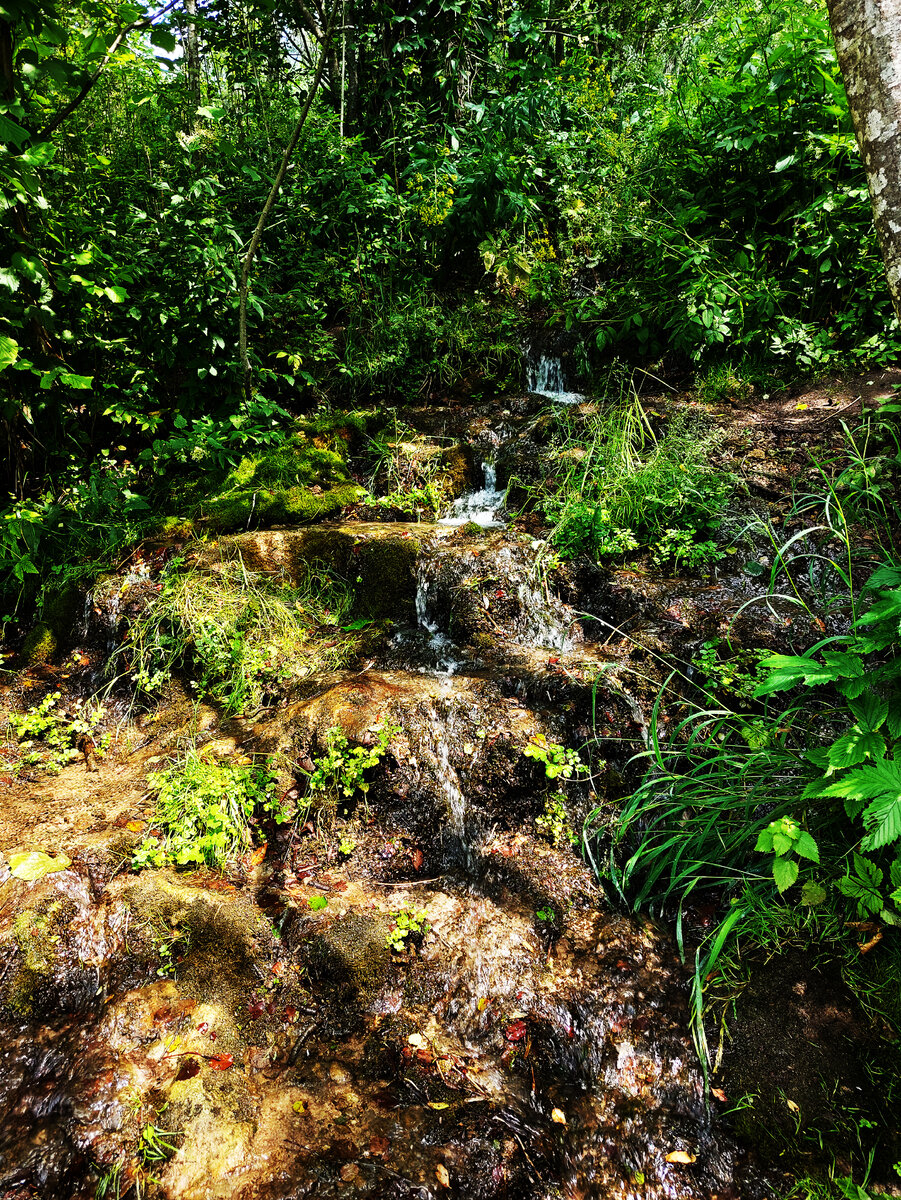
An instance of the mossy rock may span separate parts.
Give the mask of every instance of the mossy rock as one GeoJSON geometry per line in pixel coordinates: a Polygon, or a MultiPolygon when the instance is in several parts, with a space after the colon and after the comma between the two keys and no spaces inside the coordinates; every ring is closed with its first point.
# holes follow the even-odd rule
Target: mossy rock
{"type": "Polygon", "coordinates": [[[64,642],[70,637],[81,607],[83,592],[75,581],[71,580],[45,592],[42,609],[43,620],[55,633],[60,643],[64,642]]]}
{"type": "Polygon", "coordinates": [[[356,547],[357,587],[355,609],[373,617],[400,616],[404,607],[412,611],[416,588],[416,565],[421,547],[415,538],[402,539],[398,537],[374,539],[356,547]]]}
{"type": "Polygon", "coordinates": [[[391,956],[387,941],[390,925],[387,919],[380,916],[357,913],[349,913],[333,921],[323,932],[316,935],[303,945],[304,953],[311,979],[327,984],[329,991],[339,999],[346,1000],[365,997],[375,991],[381,983],[391,960],[391,956]]]}
{"type": "Polygon", "coordinates": [[[27,665],[36,666],[48,662],[55,654],[58,648],[59,642],[56,634],[48,624],[42,621],[33,628],[26,637],[22,649],[21,656],[27,665]]]}
{"type": "Polygon", "coordinates": [[[325,490],[300,486],[270,490],[240,490],[211,499],[203,504],[198,515],[205,528],[223,532],[229,532],[248,528],[284,524],[304,524],[320,521],[339,515],[341,510],[356,503],[363,493],[357,484],[345,483],[325,490]]]}

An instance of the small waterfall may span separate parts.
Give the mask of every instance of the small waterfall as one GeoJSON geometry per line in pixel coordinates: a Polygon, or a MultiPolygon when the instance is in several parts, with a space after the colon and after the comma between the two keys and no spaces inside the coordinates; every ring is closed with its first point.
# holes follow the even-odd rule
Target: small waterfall
{"type": "Polygon", "coordinates": [[[414,668],[422,673],[452,676],[466,660],[457,645],[441,630],[437,615],[430,605],[430,580],[425,559],[417,563],[416,576],[415,608],[417,624],[416,629],[400,629],[392,639],[392,644],[405,652],[407,669],[414,668]]]}
{"type": "Polygon", "coordinates": [[[549,357],[543,354],[537,355],[530,350],[527,357],[526,384],[528,392],[545,396],[557,403],[568,405],[574,405],[583,401],[585,397],[581,394],[567,390],[565,374],[561,359],[557,357],[549,357]]]}
{"type": "Polygon", "coordinates": [[[497,489],[496,469],[493,463],[485,462],[482,466],[484,477],[484,485],[482,489],[464,494],[456,500],[445,517],[441,518],[438,523],[447,526],[460,526],[471,522],[485,528],[498,528],[503,526],[504,522],[498,519],[498,512],[502,509],[505,493],[497,489]]]}
{"type": "Polygon", "coordinates": [[[458,740],[455,736],[455,710],[452,697],[448,697],[444,702],[445,712],[443,717],[432,704],[428,705],[429,725],[432,743],[427,756],[431,759],[436,781],[445,797],[449,819],[449,832],[459,841],[467,873],[474,874],[476,864],[475,851],[475,831],[473,825],[473,816],[462,788],[458,774],[451,761],[451,742],[458,740]]]}

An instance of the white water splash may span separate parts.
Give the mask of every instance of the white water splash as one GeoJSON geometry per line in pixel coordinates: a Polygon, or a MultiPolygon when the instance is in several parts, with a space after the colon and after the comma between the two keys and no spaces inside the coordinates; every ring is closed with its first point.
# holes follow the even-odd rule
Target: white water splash
{"type": "Polygon", "coordinates": [[[492,463],[483,463],[484,487],[478,491],[467,493],[457,499],[446,516],[439,520],[438,524],[449,526],[460,526],[472,522],[484,528],[498,528],[503,526],[504,522],[498,518],[498,512],[503,508],[504,492],[497,489],[496,468],[492,463]]]}
{"type": "Polygon", "coordinates": [[[558,404],[573,405],[583,402],[584,398],[583,394],[567,391],[562,363],[559,358],[542,355],[536,359],[530,355],[527,366],[527,388],[529,392],[545,396],[558,404]]]}

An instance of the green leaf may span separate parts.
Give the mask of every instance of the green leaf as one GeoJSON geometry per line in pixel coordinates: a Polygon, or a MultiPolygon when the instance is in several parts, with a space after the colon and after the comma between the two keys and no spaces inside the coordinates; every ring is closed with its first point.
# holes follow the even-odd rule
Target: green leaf
{"type": "Polygon", "coordinates": [[[895,762],[882,760],[878,763],[854,770],[824,787],[818,794],[822,796],[831,796],[860,801],[872,800],[887,794],[901,797],[901,766],[895,762]]]}
{"type": "Polygon", "coordinates": [[[818,864],[820,862],[819,851],[816,841],[808,831],[801,831],[800,835],[794,847],[797,854],[818,864]]]}
{"type": "Polygon", "coordinates": [[[152,28],[150,35],[150,40],[151,44],[171,54],[176,49],[176,38],[170,31],[159,28],[152,28]]]}
{"type": "Polygon", "coordinates": [[[886,720],[888,713],[888,702],[871,691],[867,691],[859,697],[849,700],[848,706],[863,728],[872,731],[878,730],[886,720]]]}
{"type": "Polygon", "coordinates": [[[773,851],[773,834],[769,828],[760,832],[755,847],[755,851],[765,853],[769,853],[773,851]]]}
{"type": "Polygon", "coordinates": [[[17,361],[19,352],[19,345],[12,339],[4,336],[0,336],[0,372],[17,361]]]}
{"type": "Polygon", "coordinates": [[[42,879],[48,874],[65,870],[70,866],[71,860],[63,854],[53,857],[43,852],[13,853],[9,858],[10,873],[17,879],[33,882],[42,879]]]}
{"type": "Polygon", "coordinates": [[[777,856],[781,856],[791,852],[794,846],[794,840],[790,837],[783,833],[777,832],[773,832],[773,848],[777,856]]]}
{"type": "Polygon", "coordinates": [[[793,859],[775,858],[773,862],[773,877],[779,892],[783,893],[787,890],[796,882],[799,872],[798,863],[793,859]]]}
{"type": "Polygon", "coordinates": [[[113,303],[120,303],[127,298],[127,292],[122,287],[116,286],[108,286],[103,288],[103,294],[107,296],[113,303]]]}
{"type": "Polygon", "coordinates": [[[862,730],[856,724],[851,730],[833,743],[828,752],[829,765],[834,769],[854,767],[867,759],[882,759],[886,752],[886,744],[881,735],[875,732],[862,730]]]}
{"type": "Polygon", "coordinates": [[[316,895],[309,898],[307,903],[310,910],[316,912],[324,909],[328,906],[328,901],[326,897],[320,895],[316,895]]]}
{"type": "Polygon", "coordinates": [[[815,907],[823,903],[827,896],[826,890],[819,884],[813,881],[809,880],[803,884],[801,894],[801,903],[806,906],[815,907]]]}
{"type": "Polygon", "coordinates": [[[856,625],[871,625],[889,620],[896,620],[901,617],[901,588],[892,590],[882,590],[879,594],[882,599],[857,620],[856,625]]]}
{"type": "Polygon", "coordinates": [[[768,669],[770,675],[755,689],[754,696],[758,698],[802,684],[809,686],[833,681],[846,673],[839,663],[832,666],[820,664],[814,659],[804,656],[790,656],[775,654],[764,660],[762,665],[768,669]]]}

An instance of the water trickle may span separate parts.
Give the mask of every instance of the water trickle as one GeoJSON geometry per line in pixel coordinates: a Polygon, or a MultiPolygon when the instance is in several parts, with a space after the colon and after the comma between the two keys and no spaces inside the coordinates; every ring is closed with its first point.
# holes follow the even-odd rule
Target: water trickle
{"type": "Polygon", "coordinates": [[[447,700],[445,713],[440,715],[434,705],[428,705],[429,729],[431,745],[428,750],[437,782],[446,800],[450,834],[456,838],[462,851],[467,874],[474,874],[476,859],[476,833],[471,812],[457,772],[451,761],[451,742],[455,735],[455,721],[456,711],[452,700],[447,700]]]}
{"type": "Polygon", "coordinates": [[[567,390],[562,361],[556,357],[548,357],[543,354],[537,355],[530,351],[527,361],[527,391],[551,398],[557,403],[568,405],[574,405],[583,401],[585,397],[581,394],[567,390]]]}
{"type": "Polygon", "coordinates": [[[505,493],[497,489],[496,469],[493,463],[483,463],[484,485],[482,489],[464,494],[455,501],[446,516],[440,519],[438,523],[447,526],[460,526],[471,522],[485,528],[500,528],[505,523],[497,517],[503,506],[505,493]]]}

